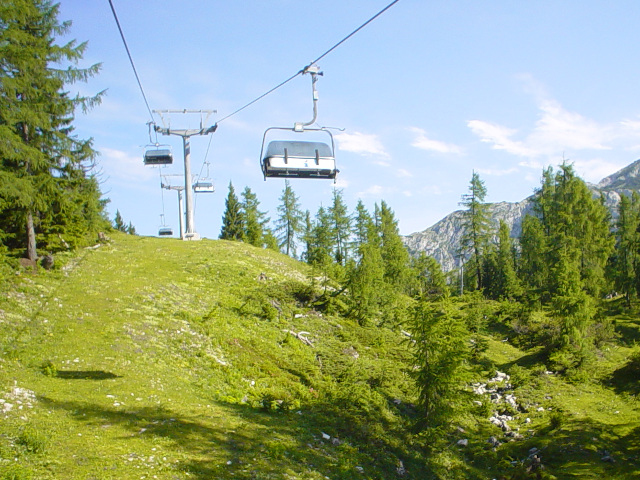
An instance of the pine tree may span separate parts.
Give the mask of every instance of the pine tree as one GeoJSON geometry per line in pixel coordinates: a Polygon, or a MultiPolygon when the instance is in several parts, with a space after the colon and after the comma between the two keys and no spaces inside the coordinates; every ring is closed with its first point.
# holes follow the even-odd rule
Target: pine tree
{"type": "Polygon", "coordinates": [[[225,240],[242,240],[244,235],[245,222],[242,213],[241,205],[235,193],[235,189],[230,181],[228,195],[225,204],[225,211],[222,220],[222,226],[219,238],[225,240]]]}
{"type": "Polygon", "coordinates": [[[359,252],[359,261],[353,265],[348,274],[349,295],[351,306],[351,315],[362,325],[368,324],[373,318],[378,317],[382,291],[386,289],[384,279],[384,266],[382,257],[378,246],[372,243],[366,243],[360,246],[359,252]]]}
{"type": "Polygon", "coordinates": [[[279,216],[276,222],[275,229],[280,246],[287,255],[295,256],[296,252],[296,239],[301,232],[303,224],[304,216],[300,206],[298,197],[295,194],[288,180],[285,180],[285,187],[280,198],[281,203],[277,209],[279,216]]]}
{"type": "Polygon", "coordinates": [[[261,212],[258,207],[260,203],[257,198],[257,195],[253,193],[249,187],[246,187],[242,193],[242,201],[240,204],[241,214],[244,221],[244,226],[243,239],[248,243],[254,246],[260,247],[264,247],[264,229],[269,220],[266,216],[266,212],[261,212]]]}
{"type": "Polygon", "coordinates": [[[74,41],[61,45],[55,44],[56,36],[63,36],[70,28],[70,22],[58,23],[59,6],[45,0],[6,0],[0,4],[0,196],[0,229],[4,232],[6,240],[15,247],[26,247],[27,256],[34,261],[37,257],[37,235],[59,236],[69,232],[78,238],[97,228],[104,228],[106,223],[97,183],[90,173],[96,153],[92,148],[92,140],[81,140],[73,135],[74,110],[80,106],[84,111],[100,102],[101,93],[93,97],[72,96],[63,88],[67,85],[86,80],[98,73],[100,66],[96,65],[84,69],[75,67],[86,49],[86,43],[78,44],[74,41]]]}
{"type": "Polygon", "coordinates": [[[486,195],[486,189],[478,174],[474,170],[469,187],[469,193],[462,196],[461,205],[467,208],[463,217],[463,235],[461,239],[461,247],[463,255],[471,257],[474,272],[476,279],[476,289],[480,289],[483,285],[482,278],[482,266],[483,254],[487,244],[489,235],[488,210],[488,205],[484,203],[486,195]]]}

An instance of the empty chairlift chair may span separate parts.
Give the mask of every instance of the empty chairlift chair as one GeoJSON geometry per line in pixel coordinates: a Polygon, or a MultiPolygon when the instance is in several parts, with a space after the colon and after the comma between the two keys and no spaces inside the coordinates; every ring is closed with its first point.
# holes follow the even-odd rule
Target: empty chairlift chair
{"type": "Polygon", "coordinates": [[[292,128],[282,127],[270,127],[264,132],[260,158],[261,166],[265,180],[269,177],[328,179],[335,179],[338,171],[336,167],[334,139],[330,131],[326,128],[310,127],[315,123],[317,116],[317,106],[318,98],[316,88],[317,77],[322,74],[316,65],[309,65],[301,73],[311,74],[312,82],[313,104],[313,117],[308,123],[296,122],[292,128]],[[271,130],[283,130],[302,135],[306,139],[312,139],[319,133],[312,133],[310,138],[308,132],[324,132],[330,136],[330,144],[317,141],[309,141],[279,140],[271,141],[265,149],[267,133],[271,130]]]}
{"type": "Polygon", "coordinates": [[[163,226],[164,227],[160,227],[159,230],[158,235],[161,236],[171,236],[173,235],[173,231],[171,227],[163,226]]]}
{"type": "Polygon", "coordinates": [[[261,163],[264,177],[273,177],[335,179],[337,172],[332,137],[332,146],[322,142],[300,141],[273,141],[269,143],[261,163]]]}

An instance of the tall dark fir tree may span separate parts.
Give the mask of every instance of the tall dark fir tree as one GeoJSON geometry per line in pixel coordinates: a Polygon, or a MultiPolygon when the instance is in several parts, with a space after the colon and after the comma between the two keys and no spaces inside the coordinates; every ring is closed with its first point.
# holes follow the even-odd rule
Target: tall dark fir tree
{"type": "Polygon", "coordinates": [[[73,40],[63,45],[56,43],[56,37],[64,35],[70,27],[70,22],[58,23],[59,7],[46,0],[4,0],[0,6],[0,229],[7,244],[13,248],[26,250],[27,257],[35,261],[39,249],[55,249],[55,238],[66,237],[74,242],[92,231],[105,227],[109,223],[104,214],[97,180],[90,174],[96,154],[92,147],[92,141],[78,139],[74,134],[73,122],[76,108],[86,110],[99,103],[102,93],[92,97],[74,96],[64,88],[78,81],[86,81],[100,70],[97,64],[84,69],[76,66],[83,56],[87,43],[78,44],[73,40]]]}

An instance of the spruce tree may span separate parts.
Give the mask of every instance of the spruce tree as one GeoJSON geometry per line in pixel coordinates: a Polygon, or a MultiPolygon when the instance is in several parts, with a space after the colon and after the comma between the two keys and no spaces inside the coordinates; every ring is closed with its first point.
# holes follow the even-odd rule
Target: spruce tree
{"type": "Polygon", "coordinates": [[[99,64],[84,69],[75,66],[84,54],[86,43],[77,44],[74,40],[62,45],[56,44],[56,37],[64,35],[70,27],[70,22],[58,23],[59,6],[45,0],[5,0],[0,5],[0,196],[0,227],[6,239],[13,247],[26,249],[27,257],[33,260],[37,258],[37,235],[56,237],[71,231],[76,238],[106,225],[100,194],[94,178],[89,173],[96,155],[91,140],[81,140],[74,136],[72,124],[76,107],[88,109],[100,102],[101,93],[94,97],[72,96],[64,87],[78,81],[85,81],[99,72],[99,64]]]}
{"type": "Polygon", "coordinates": [[[298,198],[290,185],[289,181],[285,179],[285,187],[280,198],[281,203],[277,209],[279,215],[276,221],[275,230],[280,246],[287,255],[296,256],[296,240],[302,230],[304,218],[304,214],[301,209],[298,198]]]}
{"type": "Polygon", "coordinates": [[[461,244],[462,254],[471,258],[473,269],[475,276],[476,289],[482,288],[482,266],[483,254],[487,244],[489,236],[488,205],[484,202],[486,195],[486,189],[478,174],[474,170],[469,187],[469,193],[462,196],[462,201],[459,203],[466,208],[463,217],[463,234],[461,240],[461,244]]]}
{"type": "Polygon", "coordinates": [[[242,213],[241,205],[235,193],[235,189],[230,181],[228,195],[225,204],[225,211],[222,220],[221,232],[218,238],[225,240],[242,240],[244,235],[244,227],[245,223],[242,213]]]}
{"type": "Polygon", "coordinates": [[[113,225],[115,229],[122,232],[126,232],[126,226],[122,217],[119,211],[120,210],[117,210],[115,216],[113,225]]]}
{"type": "Polygon", "coordinates": [[[378,233],[374,221],[361,200],[359,200],[356,206],[355,216],[353,224],[353,228],[352,235],[353,239],[352,246],[352,250],[358,255],[361,246],[367,243],[378,243],[376,240],[378,233]]]}

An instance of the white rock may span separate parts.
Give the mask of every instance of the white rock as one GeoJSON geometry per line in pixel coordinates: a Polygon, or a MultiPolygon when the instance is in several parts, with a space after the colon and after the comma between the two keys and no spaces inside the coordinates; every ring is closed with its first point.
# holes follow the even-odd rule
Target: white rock
{"type": "Polygon", "coordinates": [[[467,446],[468,444],[468,439],[460,439],[462,440],[458,440],[457,445],[462,446],[467,446]]]}

